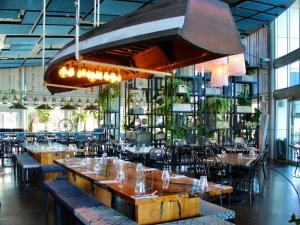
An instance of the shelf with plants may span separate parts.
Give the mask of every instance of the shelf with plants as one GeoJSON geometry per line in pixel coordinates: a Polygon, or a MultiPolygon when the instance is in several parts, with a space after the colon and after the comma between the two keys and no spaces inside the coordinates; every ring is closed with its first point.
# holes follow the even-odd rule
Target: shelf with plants
{"type": "Polygon", "coordinates": [[[203,80],[201,76],[196,76],[193,66],[177,70],[174,78],[168,78],[166,81],[166,88],[165,93],[167,105],[166,106],[166,126],[168,143],[173,144],[175,140],[181,141],[186,140],[188,144],[201,143],[203,135],[203,112],[202,108],[203,106],[203,102],[202,95],[203,97],[202,88],[203,80]]]}
{"type": "Polygon", "coordinates": [[[151,120],[151,100],[150,102],[151,96],[151,79],[145,79],[140,78],[131,80],[125,82],[124,90],[125,102],[125,111],[123,123],[123,128],[125,132],[125,138],[128,138],[132,133],[139,132],[148,132],[152,133],[151,120]]]}
{"type": "Polygon", "coordinates": [[[103,115],[103,122],[102,127],[105,128],[106,133],[106,138],[110,138],[111,136],[115,139],[118,140],[120,136],[120,106],[121,102],[120,91],[120,84],[110,84],[108,85],[104,85],[100,86],[99,91],[98,99],[100,107],[101,107],[101,112],[103,115]]]}

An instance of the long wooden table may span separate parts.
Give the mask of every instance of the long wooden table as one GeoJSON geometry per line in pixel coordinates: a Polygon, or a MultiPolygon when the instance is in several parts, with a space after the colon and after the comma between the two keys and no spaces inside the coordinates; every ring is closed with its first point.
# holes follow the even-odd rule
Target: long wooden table
{"type": "MultiPolygon", "coordinates": [[[[226,153],[226,156],[219,155],[222,160],[224,164],[232,166],[246,166],[244,167],[250,166],[253,161],[259,156],[258,154],[252,155],[246,154],[242,154],[242,156],[243,157],[239,158],[237,153],[226,153]]],[[[209,158],[208,161],[210,160],[209,158]]]]}
{"type": "MultiPolygon", "coordinates": [[[[55,142],[50,144],[46,143],[25,143],[23,146],[28,152],[34,158],[42,165],[53,165],[55,159],[63,159],[65,158],[68,153],[72,159],[76,153],[85,151],[81,149],[76,149],[73,147],[68,147],[70,146],[60,144],[60,143],[55,142]]],[[[54,179],[63,174],[60,172],[53,172],[45,174],[44,179],[45,180],[54,180],[54,179]]]]}
{"type": "Polygon", "coordinates": [[[68,177],[70,182],[78,186],[109,207],[114,208],[140,224],[154,224],[199,216],[200,214],[200,199],[202,195],[206,193],[212,195],[219,195],[233,192],[232,187],[219,185],[211,183],[205,191],[201,190],[196,184],[197,180],[184,176],[171,174],[171,180],[167,185],[163,185],[162,176],[162,171],[145,167],[145,173],[143,178],[145,183],[146,189],[145,195],[136,195],[135,189],[137,173],[136,172],[136,163],[124,162],[125,179],[124,183],[117,183],[116,179],[118,171],[118,161],[112,158],[101,160],[100,172],[95,172],[93,168],[100,160],[98,159],[87,159],[88,164],[87,168],[82,168],[80,163],[82,159],[60,160],[55,160],[56,163],[64,167],[68,170],[68,177]]]}
{"type": "Polygon", "coordinates": [[[23,146],[33,157],[43,165],[49,165],[54,164],[54,160],[57,159],[63,159],[69,153],[70,157],[74,157],[74,154],[79,152],[83,152],[85,150],[74,148],[76,147],[68,147],[70,146],[60,144],[60,143],[55,142],[50,144],[46,143],[25,143],[23,146]]]}

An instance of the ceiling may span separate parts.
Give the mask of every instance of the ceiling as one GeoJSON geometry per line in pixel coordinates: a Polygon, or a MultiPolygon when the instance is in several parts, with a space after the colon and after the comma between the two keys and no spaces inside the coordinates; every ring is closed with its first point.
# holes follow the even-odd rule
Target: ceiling
{"type": "MultiPolygon", "coordinates": [[[[28,66],[41,65],[42,49],[42,12],[41,14],[43,0],[0,0],[0,68],[6,68],[28,66]]],[[[62,47],[74,38],[75,29],[75,13],[74,0],[46,0],[46,8],[47,12],[46,23],[46,62],[53,58],[62,47]]],[[[273,20],[293,3],[295,0],[222,0],[229,4],[234,18],[241,36],[247,35],[273,20]]],[[[123,15],[149,4],[154,4],[161,0],[101,0],[101,22],[108,22],[121,15],[123,15]]],[[[94,0],[81,0],[81,25],[80,34],[92,29],[94,0]]]]}

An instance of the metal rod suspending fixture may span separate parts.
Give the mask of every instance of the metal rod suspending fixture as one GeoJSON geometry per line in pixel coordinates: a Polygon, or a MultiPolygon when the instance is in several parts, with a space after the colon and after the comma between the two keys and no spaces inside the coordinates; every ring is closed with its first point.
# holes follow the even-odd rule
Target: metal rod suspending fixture
{"type": "Polygon", "coordinates": [[[76,0],[75,4],[76,10],[76,17],[75,34],[75,57],[77,61],[80,61],[79,48],[79,33],[80,17],[80,0],[76,0]]]}
{"type": "Polygon", "coordinates": [[[97,15],[97,0],[94,0],[94,19],[93,26],[96,27],[97,23],[96,25],[97,15]]]}
{"type": "Polygon", "coordinates": [[[97,27],[100,26],[100,0],[97,0],[97,27]]]}
{"type": "Polygon", "coordinates": [[[45,42],[46,34],[45,36],[46,24],[46,0],[43,0],[43,17],[42,34],[42,64],[43,74],[45,74],[45,42]]]}

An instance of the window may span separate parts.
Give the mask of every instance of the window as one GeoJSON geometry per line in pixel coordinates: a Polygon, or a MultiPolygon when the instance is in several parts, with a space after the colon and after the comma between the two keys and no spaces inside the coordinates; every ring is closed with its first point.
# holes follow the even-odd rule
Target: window
{"type": "Polygon", "coordinates": [[[288,87],[287,77],[288,79],[287,72],[287,66],[286,66],[276,69],[276,89],[280,89],[288,87]]]}
{"type": "Polygon", "coordinates": [[[275,22],[275,26],[276,32],[275,31],[276,39],[276,46],[275,57],[278,58],[287,54],[293,51],[298,48],[299,48],[299,8],[300,0],[296,0],[294,4],[287,10],[277,18],[275,22]]]}

